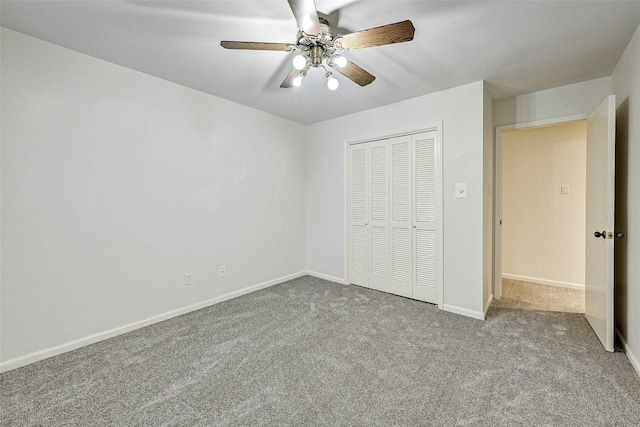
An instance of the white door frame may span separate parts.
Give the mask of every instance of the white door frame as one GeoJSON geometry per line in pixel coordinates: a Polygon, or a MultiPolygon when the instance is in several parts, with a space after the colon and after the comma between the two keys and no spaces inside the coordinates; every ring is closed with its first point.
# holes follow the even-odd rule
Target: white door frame
{"type": "Polygon", "coordinates": [[[502,216],[502,202],[503,146],[503,133],[507,131],[529,129],[557,125],[586,120],[590,114],[580,114],[571,116],[526,122],[496,127],[495,168],[494,199],[495,214],[494,219],[494,299],[502,299],[502,230],[501,226],[502,216]]]}
{"type": "MultiPolygon", "coordinates": [[[[443,121],[433,123],[428,124],[423,127],[374,136],[344,140],[343,152],[344,166],[344,247],[344,283],[348,286],[351,282],[349,275],[350,233],[351,228],[350,219],[350,196],[349,191],[350,187],[349,166],[349,148],[351,145],[369,142],[379,140],[433,131],[437,132],[438,138],[436,161],[439,165],[441,185],[444,179],[443,168],[443,121]]],[[[444,208],[443,197],[441,196],[439,201],[440,205],[440,210],[439,214],[442,228],[442,236],[437,249],[443,253],[444,243],[444,229],[443,212],[444,208]]],[[[439,291],[439,296],[438,307],[442,308],[444,301],[444,257],[442,257],[442,262],[440,266],[443,275],[443,279],[439,291]]]]}

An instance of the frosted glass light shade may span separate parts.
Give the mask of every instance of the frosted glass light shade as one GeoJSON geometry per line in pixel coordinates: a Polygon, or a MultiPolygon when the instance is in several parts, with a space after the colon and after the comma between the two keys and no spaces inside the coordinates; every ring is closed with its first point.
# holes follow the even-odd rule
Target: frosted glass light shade
{"type": "Polygon", "coordinates": [[[299,75],[295,77],[292,82],[294,87],[299,87],[301,85],[302,81],[302,77],[303,76],[299,75]]]}
{"type": "Polygon", "coordinates": [[[339,81],[333,77],[329,77],[327,83],[329,90],[334,91],[338,88],[339,84],[339,81]]]}
{"type": "Polygon", "coordinates": [[[334,58],[334,63],[338,66],[342,68],[344,68],[347,64],[347,58],[345,57],[340,55],[336,55],[334,58]]]}
{"type": "Polygon", "coordinates": [[[305,68],[307,62],[306,58],[302,55],[296,55],[293,59],[292,63],[293,63],[294,68],[297,70],[301,70],[305,68]]]}

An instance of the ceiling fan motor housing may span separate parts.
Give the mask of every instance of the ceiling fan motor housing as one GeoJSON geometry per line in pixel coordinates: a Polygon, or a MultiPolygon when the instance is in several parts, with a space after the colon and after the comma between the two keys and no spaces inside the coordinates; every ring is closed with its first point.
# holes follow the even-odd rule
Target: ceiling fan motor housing
{"type": "Polygon", "coordinates": [[[298,31],[297,40],[298,51],[309,58],[309,64],[314,67],[320,67],[324,59],[330,60],[332,56],[337,50],[334,45],[334,41],[337,37],[337,33],[331,28],[326,20],[322,18],[319,18],[320,22],[321,34],[317,35],[310,35],[302,31],[298,31]]]}

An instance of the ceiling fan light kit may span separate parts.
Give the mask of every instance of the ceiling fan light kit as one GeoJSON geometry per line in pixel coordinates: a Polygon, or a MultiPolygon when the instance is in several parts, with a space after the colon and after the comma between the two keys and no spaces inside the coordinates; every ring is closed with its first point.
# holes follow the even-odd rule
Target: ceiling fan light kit
{"type": "Polygon", "coordinates": [[[292,61],[293,69],[281,84],[281,88],[299,87],[310,68],[323,68],[327,79],[327,86],[332,92],[338,88],[340,82],[332,75],[331,68],[361,86],[365,86],[376,80],[374,76],[341,54],[351,50],[409,41],[413,39],[415,29],[409,20],[344,35],[338,35],[325,19],[319,17],[313,0],[288,0],[290,6],[299,28],[295,44],[232,41],[222,41],[221,46],[226,49],[265,50],[297,52],[292,61]]]}

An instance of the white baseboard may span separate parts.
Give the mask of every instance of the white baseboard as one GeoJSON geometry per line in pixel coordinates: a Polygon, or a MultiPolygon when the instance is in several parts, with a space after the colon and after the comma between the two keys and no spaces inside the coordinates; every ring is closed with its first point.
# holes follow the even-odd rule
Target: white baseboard
{"type": "Polygon", "coordinates": [[[503,279],[508,279],[529,282],[546,285],[573,289],[584,290],[586,285],[582,284],[559,281],[545,279],[526,276],[503,273],[502,276],[503,279]]]}
{"type": "Polygon", "coordinates": [[[485,305],[484,310],[484,317],[482,318],[486,319],[489,308],[493,300],[493,293],[491,293],[487,302],[485,305]]]}
{"type": "Polygon", "coordinates": [[[247,294],[306,275],[307,271],[302,271],[297,273],[292,274],[247,287],[212,299],[181,308],[173,310],[135,322],[85,337],[53,347],[35,352],[0,363],[0,372],[5,372],[58,355],[120,335],[163,321],[225,301],[234,298],[247,294]]]}
{"type": "Polygon", "coordinates": [[[307,270],[305,274],[318,278],[334,282],[341,284],[346,284],[344,279],[328,275],[325,274],[307,270]]]}
{"type": "Polygon", "coordinates": [[[481,312],[474,311],[459,307],[443,304],[441,308],[442,310],[453,313],[458,314],[476,319],[483,320],[485,319],[485,313],[481,312]]]}
{"type": "Polygon", "coordinates": [[[633,353],[622,335],[618,328],[616,328],[615,331],[624,347],[626,355],[628,359],[638,375],[640,377],[640,362],[633,353]]]}

